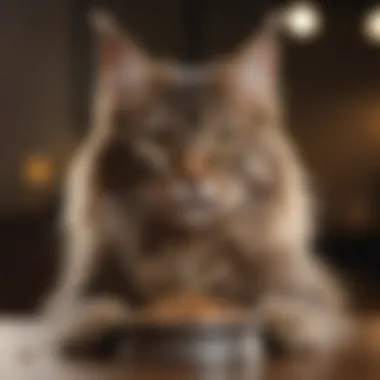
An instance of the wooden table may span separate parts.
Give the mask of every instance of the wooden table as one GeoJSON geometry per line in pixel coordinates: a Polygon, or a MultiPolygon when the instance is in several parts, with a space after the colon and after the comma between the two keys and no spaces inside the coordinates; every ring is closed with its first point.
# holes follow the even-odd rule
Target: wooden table
{"type": "Polygon", "coordinates": [[[284,358],[280,360],[271,360],[262,362],[262,368],[249,368],[249,364],[244,368],[227,369],[221,364],[213,366],[207,364],[202,368],[196,368],[176,366],[137,364],[133,366],[127,365],[95,365],[86,364],[76,365],[65,363],[58,359],[47,338],[46,327],[36,320],[11,318],[3,319],[0,323],[0,352],[1,356],[0,371],[0,380],[107,380],[132,379],[130,380],[211,379],[225,380],[232,379],[237,380],[241,379],[288,380],[380,380],[380,315],[371,314],[360,317],[360,332],[350,345],[333,357],[323,359],[319,358],[284,358]]]}

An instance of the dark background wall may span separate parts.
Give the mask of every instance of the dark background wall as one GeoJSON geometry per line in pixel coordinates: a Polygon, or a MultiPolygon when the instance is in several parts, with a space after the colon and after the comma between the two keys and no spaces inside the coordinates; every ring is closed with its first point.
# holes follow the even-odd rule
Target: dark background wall
{"type": "MultiPolygon", "coordinates": [[[[250,33],[266,11],[286,2],[259,0],[159,0],[105,0],[101,1],[79,0],[37,0],[30,2],[19,0],[4,0],[0,10],[0,43],[2,55],[0,62],[0,170],[2,183],[0,194],[0,308],[7,310],[27,310],[52,282],[59,256],[56,222],[56,211],[59,206],[60,187],[68,159],[87,127],[89,94],[91,89],[93,44],[85,19],[87,11],[94,5],[113,11],[135,37],[153,53],[195,61],[227,52],[250,33]],[[38,182],[40,172],[46,180],[38,182]]],[[[360,25],[363,12],[373,5],[372,1],[319,1],[325,20],[324,32],[315,42],[302,44],[288,38],[284,40],[286,101],[289,109],[288,127],[298,142],[303,156],[311,171],[322,209],[321,218],[322,246],[339,268],[352,270],[374,283],[379,273],[378,235],[380,224],[380,90],[380,48],[369,44],[361,34],[360,25]]]]}

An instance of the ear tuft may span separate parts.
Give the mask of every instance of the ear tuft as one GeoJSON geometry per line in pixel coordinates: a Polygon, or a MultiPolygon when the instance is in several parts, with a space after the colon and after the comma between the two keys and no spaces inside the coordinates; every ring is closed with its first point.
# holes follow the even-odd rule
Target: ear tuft
{"type": "Polygon", "coordinates": [[[235,89],[241,98],[247,101],[254,98],[271,95],[276,93],[278,84],[280,63],[280,54],[279,37],[280,24],[277,12],[269,15],[254,34],[246,39],[238,49],[233,58],[232,82],[235,89]]]}
{"type": "Polygon", "coordinates": [[[125,31],[113,16],[104,10],[96,8],[91,11],[88,15],[88,21],[95,38],[96,61],[97,73],[97,81],[99,84],[99,91],[103,91],[114,99],[121,99],[133,101],[132,97],[137,98],[138,94],[142,92],[149,78],[150,59],[147,55],[125,31]]]}

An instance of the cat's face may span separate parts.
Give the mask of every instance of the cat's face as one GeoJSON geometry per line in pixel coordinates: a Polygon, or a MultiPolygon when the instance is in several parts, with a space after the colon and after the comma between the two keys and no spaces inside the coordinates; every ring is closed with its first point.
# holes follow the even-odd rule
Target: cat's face
{"type": "Polygon", "coordinates": [[[113,140],[106,155],[108,164],[104,165],[105,178],[111,178],[108,183],[118,184],[112,190],[134,202],[144,215],[177,225],[198,228],[210,226],[252,204],[253,199],[262,201],[271,185],[273,170],[270,152],[266,150],[265,134],[268,128],[276,125],[277,119],[271,63],[268,47],[256,41],[235,57],[221,63],[194,67],[155,61],[149,58],[119,35],[120,40],[109,50],[110,44],[105,45],[103,76],[105,87],[111,100],[109,113],[113,140]],[[113,183],[112,177],[118,177],[113,183]]]}

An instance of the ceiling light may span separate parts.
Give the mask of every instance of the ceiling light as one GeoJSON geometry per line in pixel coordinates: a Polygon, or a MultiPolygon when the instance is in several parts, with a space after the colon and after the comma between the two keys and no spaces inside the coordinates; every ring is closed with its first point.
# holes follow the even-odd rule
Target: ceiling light
{"type": "Polygon", "coordinates": [[[296,39],[305,41],[313,39],[322,31],[322,15],[318,7],[314,3],[307,1],[301,1],[297,2],[294,2],[283,10],[282,17],[283,26],[289,35],[296,39]]]}
{"type": "Polygon", "coordinates": [[[370,42],[380,45],[380,6],[376,6],[376,7],[371,9],[370,11],[365,14],[363,18],[363,22],[362,26],[364,35],[367,37],[370,42]]]}

